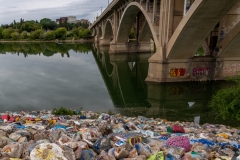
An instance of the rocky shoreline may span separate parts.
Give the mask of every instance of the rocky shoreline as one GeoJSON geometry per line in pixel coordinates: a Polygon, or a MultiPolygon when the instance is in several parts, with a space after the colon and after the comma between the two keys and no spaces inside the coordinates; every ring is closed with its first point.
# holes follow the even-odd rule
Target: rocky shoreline
{"type": "Polygon", "coordinates": [[[17,160],[21,159],[26,160],[39,160],[43,159],[52,160],[118,160],[122,159],[127,160],[194,160],[202,159],[217,160],[240,160],[240,130],[229,126],[208,124],[201,125],[191,122],[171,122],[161,118],[154,119],[141,116],[135,117],[127,117],[119,114],[111,115],[104,113],[97,113],[89,111],[75,111],[76,115],[69,116],[65,115],[53,115],[51,111],[43,111],[25,112],[8,112],[0,114],[0,159],[5,160],[17,160]]]}

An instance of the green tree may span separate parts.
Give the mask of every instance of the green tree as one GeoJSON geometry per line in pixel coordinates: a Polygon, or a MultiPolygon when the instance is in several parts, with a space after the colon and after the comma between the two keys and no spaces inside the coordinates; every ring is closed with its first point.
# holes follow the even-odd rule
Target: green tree
{"type": "Polygon", "coordinates": [[[5,29],[2,31],[2,35],[4,39],[11,39],[11,33],[12,33],[15,31],[11,28],[7,28],[9,29],[5,29]]]}
{"type": "Polygon", "coordinates": [[[67,31],[67,29],[65,27],[62,27],[58,28],[55,32],[56,38],[62,38],[64,35],[65,37],[65,35],[67,31]]]}
{"type": "Polygon", "coordinates": [[[46,33],[45,39],[48,40],[54,40],[56,38],[55,33],[54,31],[50,31],[46,33]]]}
{"type": "Polygon", "coordinates": [[[3,37],[2,32],[3,32],[3,28],[1,26],[0,28],[0,39],[4,38],[3,37]]]}
{"type": "Polygon", "coordinates": [[[38,23],[34,23],[32,26],[32,30],[35,30],[33,31],[38,30],[42,28],[42,25],[38,23]]]}
{"type": "Polygon", "coordinates": [[[27,31],[23,31],[20,35],[20,39],[27,39],[28,37],[28,32],[27,31]]]}
{"type": "Polygon", "coordinates": [[[55,22],[48,18],[44,18],[40,20],[40,24],[41,24],[43,29],[46,30],[54,30],[57,26],[57,24],[55,22]]]}
{"type": "Polygon", "coordinates": [[[19,39],[19,33],[18,32],[15,32],[11,33],[11,36],[13,40],[15,40],[19,39]]]}
{"type": "Polygon", "coordinates": [[[72,37],[73,36],[73,32],[71,31],[67,31],[66,36],[67,37],[72,37]]]}
{"type": "Polygon", "coordinates": [[[73,28],[72,32],[74,33],[72,34],[78,35],[79,31],[85,29],[81,27],[77,27],[79,28],[73,28]]]}
{"type": "Polygon", "coordinates": [[[33,23],[29,22],[24,22],[21,27],[21,30],[24,31],[30,32],[33,31],[33,23]]]}
{"type": "Polygon", "coordinates": [[[129,34],[129,38],[132,39],[136,39],[135,33],[133,28],[132,27],[129,34]]]}
{"type": "Polygon", "coordinates": [[[87,38],[91,36],[91,30],[87,29],[82,29],[84,30],[79,30],[78,36],[80,37],[78,38],[87,38]]]}
{"type": "Polygon", "coordinates": [[[32,31],[30,34],[30,38],[33,39],[42,39],[43,37],[43,31],[41,30],[35,30],[37,31],[32,31]]]}

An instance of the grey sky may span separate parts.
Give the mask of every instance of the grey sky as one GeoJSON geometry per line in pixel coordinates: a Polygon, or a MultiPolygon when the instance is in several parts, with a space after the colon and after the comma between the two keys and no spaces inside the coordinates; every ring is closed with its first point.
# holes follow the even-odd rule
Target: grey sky
{"type": "MultiPolygon", "coordinates": [[[[77,16],[77,19],[88,19],[92,22],[93,18],[95,17],[101,13],[101,6],[103,11],[106,8],[108,4],[108,0],[52,0],[14,0],[10,1],[6,0],[0,0],[0,24],[9,24],[15,20],[19,23],[21,17],[25,20],[39,20],[43,18],[49,18],[55,21],[56,18],[73,15],[73,16],[77,16]]],[[[111,1],[113,0],[109,0],[109,4],[111,1]]]]}

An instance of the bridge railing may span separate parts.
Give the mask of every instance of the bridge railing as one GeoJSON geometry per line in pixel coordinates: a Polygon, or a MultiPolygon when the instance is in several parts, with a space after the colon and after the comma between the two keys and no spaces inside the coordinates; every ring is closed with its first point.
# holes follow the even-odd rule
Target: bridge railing
{"type": "Polygon", "coordinates": [[[108,8],[104,8],[106,9],[100,14],[102,15],[98,16],[91,26],[88,28],[91,28],[98,23],[98,22],[102,17],[106,15],[107,12],[111,10],[111,9],[116,3],[120,1],[121,0],[114,0],[106,7],[108,8]]]}

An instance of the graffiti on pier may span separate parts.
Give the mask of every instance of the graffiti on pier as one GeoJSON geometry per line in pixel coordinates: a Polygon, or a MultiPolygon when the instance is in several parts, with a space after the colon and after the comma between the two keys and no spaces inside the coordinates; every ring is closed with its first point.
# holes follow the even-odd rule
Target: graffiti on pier
{"type": "Polygon", "coordinates": [[[205,93],[207,90],[207,88],[205,87],[192,87],[190,90],[192,95],[193,94],[205,94],[205,93]]]}
{"type": "Polygon", "coordinates": [[[180,77],[185,75],[186,71],[186,69],[182,68],[173,68],[171,69],[170,70],[170,76],[173,77],[180,77]]]}
{"type": "Polygon", "coordinates": [[[169,95],[180,95],[184,94],[184,88],[182,87],[173,87],[168,89],[169,93],[169,95]]]}
{"type": "Polygon", "coordinates": [[[223,76],[232,76],[237,74],[237,72],[240,72],[240,64],[224,64],[223,68],[223,72],[221,72],[225,75],[223,76]]]}
{"type": "Polygon", "coordinates": [[[196,67],[198,68],[194,68],[192,74],[194,77],[199,76],[208,76],[210,71],[211,71],[211,68],[209,67],[196,67]]]}

